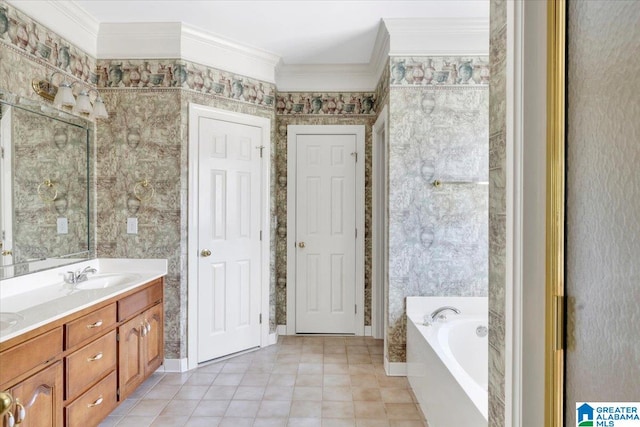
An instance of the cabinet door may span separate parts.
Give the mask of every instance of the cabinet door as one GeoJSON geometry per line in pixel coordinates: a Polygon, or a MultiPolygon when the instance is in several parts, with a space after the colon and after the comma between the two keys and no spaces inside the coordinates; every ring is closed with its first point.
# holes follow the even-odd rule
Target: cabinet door
{"type": "Polygon", "coordinates": [[[143,313],[144,319],[144,323],[147,329],[143,339],[145,348],[145,373],[147,376],[154,372],[163,362],[163,304],[158,304],[143,313]]]}
{"type": "Polygon", "coordinates": [[[120,393],[119,400],[123,400],[143,382],[145,376],[144,367],[144,362],[145,358],[143,354],[144,348],[143,344],[144,336],[143,316],[139,315],[119,327],[119,339],[118,348],[119,352],[118,363],[119,372],[118,376],[120,393]]]}
{"type": "Polygon", "coordinates": [[[62,405],[63,399],[63,373],[62,362],[56,362],[56,363],[25,380],[20,383],[11,390],[14,400],[24,406],[26,416],[20,425],[22,427],[62,427],[63,423],[62,405]]]}

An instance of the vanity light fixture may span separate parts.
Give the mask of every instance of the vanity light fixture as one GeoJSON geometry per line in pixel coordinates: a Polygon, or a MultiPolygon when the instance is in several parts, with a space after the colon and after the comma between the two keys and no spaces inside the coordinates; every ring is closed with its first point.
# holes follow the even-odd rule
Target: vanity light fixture
{"type": "Polygon", "coordinates": [[[50,101],[57,107],[72,107],[72,112],[80,114],[88,114],[97,119],[104,119],[108,118],[108,113],[99,92],[95,89],[82,89],[76,98],[73,93],[73,87],[77,82],[69,83],[63,73],[56,71],[51,74],[48,80],[42,80],[34,79],[32,82],[32,87],[37,94],[50,101]],[[56,87],[53,83],[53,77],[57,74],[63,75],[63,81],[56,87]],[[95,92],[96,96],[92,105],[90,97],[91,92],[95,92]]]}
{"type": "Polygon", "coordinates": [[[65,80],[59,86],[53,101],[54,105],[58,107],[73,107],[77,104],[72,90],[72,85],[65,80]]]}
{"type": "Polygon", "coordinates": [[[96,89],[91,89],[87,90],[83,89],[78,96],[76,100],[76,103],[72,111],[83,114],[89,114],[98,119],[104,119],[109,117],[103,101],[99,93],[96,89]],[[96,95],[92,106],[89,94],[94,91],[96,95]]]}

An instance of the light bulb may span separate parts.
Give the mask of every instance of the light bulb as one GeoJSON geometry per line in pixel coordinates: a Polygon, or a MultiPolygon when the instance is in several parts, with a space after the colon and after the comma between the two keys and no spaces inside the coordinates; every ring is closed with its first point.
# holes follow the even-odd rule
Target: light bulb
{"type": "Polygon", "coordinates": [[[76,102],[72,89],[70,84],[65,81],[60,84],[54,100],[54,105],[60,107],[65,106],[70,107],[75,106],[76,102]]]}
{"type": "Polygon", "coordinates": [[[98,95],[94,102],[93,111],[93,116],[97,119],[104,119],[108,118],[108,113],[101,97],[98,95]]]}
{"type": "Polygon", "coordinates": [[[78,96],[75,107],[73,108],[73,112],[77,113],[88,114],[92,112],[92,107],[89,96],[87,91],[83,90],[78,96]]]}

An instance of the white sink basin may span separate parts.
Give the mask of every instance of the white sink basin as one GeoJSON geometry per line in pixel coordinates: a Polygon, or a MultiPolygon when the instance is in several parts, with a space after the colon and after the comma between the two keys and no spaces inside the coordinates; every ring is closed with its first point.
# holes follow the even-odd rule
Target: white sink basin
{"type": "Polygon", "coordinates": [[[22,320],[23,320],[23,316],[19,314],[15,313],[5,312],[0,312],[0,331],[4,330],[16,325],[22,320]]]}
{"type": "Polygon", "coordinates": [[[112,287],[129,283],[139,278],[140,275],[132,273],[106,273],[102,274],[88,275],[88,279],[79,283],[74,285],[74,289],[87,290],[100,289],[112,287]]]}

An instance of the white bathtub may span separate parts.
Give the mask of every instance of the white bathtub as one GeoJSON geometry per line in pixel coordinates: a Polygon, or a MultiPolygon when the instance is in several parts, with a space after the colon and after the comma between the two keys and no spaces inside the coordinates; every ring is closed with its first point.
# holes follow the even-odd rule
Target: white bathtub
{"type": "Polygon", "coordinates": [[[488,326],[487,298],[465,297],[408,297],[407,302],[407,371],[409,381],[430,427],[472,427],[487,426],[488,400],[487,392],[488,376],[488,336],[480,337],[475,333],[478,326],[488,326]],[[424,316],[443,306],[453,306],[462,311],[460,315],[448,311],[446,322],[437,322],[429,326],[423,326],[424,316]]]}

